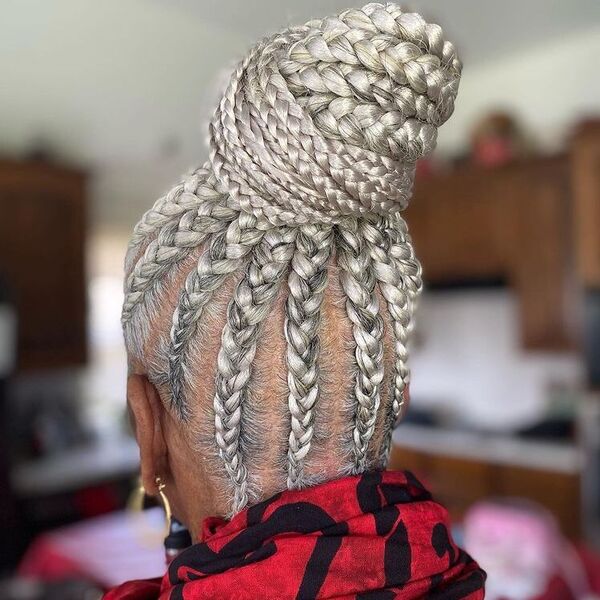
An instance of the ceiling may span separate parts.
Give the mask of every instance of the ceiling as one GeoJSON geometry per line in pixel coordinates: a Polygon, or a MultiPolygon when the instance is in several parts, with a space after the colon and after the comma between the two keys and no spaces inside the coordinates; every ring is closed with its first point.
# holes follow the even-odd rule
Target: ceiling
{"type": "MultiPolygon", "coordinates": [[[[428,20],[439,23],[444,27],[447,37],[457,45],[464,62],[473,65],[488,61],[538,45],[561,36],[573,35],[600,24],[600,0],[414,0],[409,3],[399,2],[405,9],[420,12],[428,20]]],[[[206,23],[211,23],[234,32],[250,44],[254,41],[289,24],[300,24],[310,19],[336,13],[350,6],[361,6],[361,1],[343,0],[152,0],[174,5],[206,23]]]]}

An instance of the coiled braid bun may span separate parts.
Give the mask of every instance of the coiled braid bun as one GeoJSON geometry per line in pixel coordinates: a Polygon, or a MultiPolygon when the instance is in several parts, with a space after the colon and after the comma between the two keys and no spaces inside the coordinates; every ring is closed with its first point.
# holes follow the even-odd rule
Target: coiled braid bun
{"type": "Polygon", "coordinates": [[[444,40],[440,26],[427,23],[419,14],[403,13],[397,5],[371,3],[360,9],[350,9],[335,17],[312,21],[303,26],[289,28],[257,44],[234,72],[210,125],[210,162],[222,193],[227,195],[230,208],[240,209],[276,225],[295,225],[307,223],[336,224],[344,217],[371,214],[386,215],[406,208],[411,194],[416,160],[435,147],[438,127],[452,114],[462,66],[451,43],[444,40]]]}

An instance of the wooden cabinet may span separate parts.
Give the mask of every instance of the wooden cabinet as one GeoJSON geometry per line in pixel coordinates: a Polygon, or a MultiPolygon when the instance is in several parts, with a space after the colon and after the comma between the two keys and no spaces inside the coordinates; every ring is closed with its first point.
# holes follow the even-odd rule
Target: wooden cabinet
{"type": "Polygon", "coordinates": [[[419,181],[416,186],[415,194],[405,214],[417,253],[423,265],[426,280],[433,283],[452,283],[458,281],[496,278],[506,273],[508,262],[503,224],[507,221],[506,206],[511,195],[512,173],[506,172],[504,177],[492,176],[484,170],[469,168],[438,176],[429,180],[419,181]]]}
{"type": "Polygon", "coordinates": [[[439,284],[501,280],[514,288],[518,297],[522,340],[525,347],[551,349],[575,346],[572,322],[573,305],[570,301],[570,290],[572,286],[572,236],[569,162],[564,156],[550,159],[536,159],[500,168],[467,167],[417,183],[415,196],[405,214],[417,253],[423,265],[425,280],[430,283],[439,284]]]}
{"type": "Polygon", "coordinates": [[[574,206],[574,239],[577,262],[577,272],[580,279],[587,288],[600,289],[600,122],[596,122],[580,129],[573,139],[571,155],[571,165],[574,206]]]}
{"type": "Polygon", "coordinates": [[[441,454],[431,453],[395,445],[390,460],[390,469],[407,469],[415,473],[431,490],[434,495],[448,510],[453,520],[460,521],[468,508],[478,501],[493,498],[524,498],[535,502],[546,508],[556,517],[564,534],[576,539],[581,533],[581,525],[580,474],[568,473],[494,463],[480,460],[446,456],[441,454]]]}
{"type": "Polygon", "coordinates": [[[17,362],[19,370],[83,364],[86,357],[86,326],[84,262],[85,210],[85,178],[82,173],[38,163],[0,161],[0,276],[7,284],[17,308],[18,328],[17,362]]]}

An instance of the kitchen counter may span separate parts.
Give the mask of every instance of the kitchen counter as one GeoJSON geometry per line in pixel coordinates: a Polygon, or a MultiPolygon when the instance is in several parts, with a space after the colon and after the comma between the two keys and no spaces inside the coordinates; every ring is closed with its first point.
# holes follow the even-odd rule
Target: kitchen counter
{"type": "Polygon", "coordinates": [[[508,435],[485,432],[477,432],[406,423],[401,425],[394,431],[393,442],[395,446],[422,452],[488,462],[498,464],[572,474],[580,473],[583,462],[582,452],[575,443],[527,439],[508,435]]]}
{"type": "Polygon", "coordinates": [[[139,469],[139,449],[133,437],[122,437],[80,447],[75,447],[55,455],[22,463],[15,467],[11,475],[11,482],[14,492],[22,497],[42,496],[69,491],[110,480],[135,474],[139,469]]]}

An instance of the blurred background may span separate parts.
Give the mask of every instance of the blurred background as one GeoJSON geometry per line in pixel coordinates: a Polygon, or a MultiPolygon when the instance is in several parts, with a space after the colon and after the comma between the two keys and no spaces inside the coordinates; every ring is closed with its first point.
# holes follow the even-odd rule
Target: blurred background
{"type": "MultiPolygon", "coordinates": [[[[406,215],[428,284],[419,312],[412,361],[411,408],[395,434],[392,465],[417,472],[449,508],[460,538],[490,573],[489,598],[583,598],[600,589],[600,228],[600,1],[510,0],[499,2],[417,0],[404,7],[444,26],[446,37],[456,43],[465,66],[455,114],[441,130],[437,153],[419,164],[415,198],[406,215]]],[[[0,598],[97,598],[102,587],[133,577],[159,575],[165,567],[159,542],[140,546],[124,508],[138,469],[138,455],[125,415],[126,362],[119,323],[123,258],[129,233],[139,216],[188,169],[205,161],[206,122],[230,71],[252,42],[269,32],[347,8],[347,0],[103,0],[0,0],[0,527],[0,598]]],[[[155,527],[156,515],[150,510],[148,527],[155,527]]]]}

